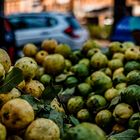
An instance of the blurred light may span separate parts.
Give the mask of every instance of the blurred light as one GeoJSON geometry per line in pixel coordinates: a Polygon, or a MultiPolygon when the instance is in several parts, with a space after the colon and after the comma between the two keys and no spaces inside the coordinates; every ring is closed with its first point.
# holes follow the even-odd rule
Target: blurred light
{"type": "Polygon", "coordinates": [[[70,2],[70,0],[57,0],[55,1],[59,4],[65,4],[70,2]]]}
{"type": "Polygon", "coordinates": [[[104,20],[104,25],[112,25],[113,23],[113,18],[108,18],[104,20]]]}

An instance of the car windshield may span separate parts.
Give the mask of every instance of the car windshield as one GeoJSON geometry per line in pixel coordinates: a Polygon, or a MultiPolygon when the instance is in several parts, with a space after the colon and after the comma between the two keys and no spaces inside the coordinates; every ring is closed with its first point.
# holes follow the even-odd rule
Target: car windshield
{"type": "Polygon", "coordinates": [[[73,29],[80,29],[81,27],[79,23],[78,23],[74,17],[66,17],[66,20],[73,29]]]}

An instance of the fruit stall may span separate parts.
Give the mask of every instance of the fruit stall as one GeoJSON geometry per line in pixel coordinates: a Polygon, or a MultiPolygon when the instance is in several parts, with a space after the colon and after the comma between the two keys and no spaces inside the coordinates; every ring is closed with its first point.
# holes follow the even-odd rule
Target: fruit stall
{"type": "Polygon", "coordinates": [[[94,40],[87,40],[83,45],[81,49],[73,51],[71,49],[67,44],[58,44],[55,40],[44,40],[39,48],[39,47],[33,44],[29,43],[24,46],[22,51],[24,56],[20,58],[12,65],[8,53],[4,50],[0,48],[0,140],[140,140],[140,48],[131,42],[126,42],[122,43],[118,42],[110,42],[107,47],[103,47],[94,40]]]}

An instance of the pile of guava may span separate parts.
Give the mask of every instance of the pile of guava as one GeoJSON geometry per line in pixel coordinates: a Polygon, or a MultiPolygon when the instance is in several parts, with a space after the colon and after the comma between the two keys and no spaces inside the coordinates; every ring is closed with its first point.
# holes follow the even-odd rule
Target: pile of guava
{"type": "Polygon", "coordinates": [[[23,52],[24,56],[16,60],[13,65],[8,54],[5,50],[0,49],[0,140],[12,140],[16,139],[21,140],[97,140],[140,140],[140,47],[130,42],[126,42],[122,43],[118,42],[110,42],[108,46],[105,48],[101,46],[93,39],[87,40],[79,50],[72,50],[71,47],[66,44],[60,44],[55,40],[44,40],[40,46],[30,43],[23,46],[23,52]]]}

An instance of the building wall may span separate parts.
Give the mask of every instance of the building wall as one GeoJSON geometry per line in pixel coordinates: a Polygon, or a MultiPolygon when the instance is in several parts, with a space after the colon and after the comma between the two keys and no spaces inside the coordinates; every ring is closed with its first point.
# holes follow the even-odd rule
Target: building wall
{"type": "MultiPolygon", "coordinates": [[[[57,1],[61,1],[59,0],[5,0],[5,13],[7,14],[23,12],[38,12],[43,10],[52,11],[67,11],[73,8],[75,11],[80,13],[84,11],[87,11],[99,8],[103,6],[112,6],[114,0],[71,0],[67,0],[67,3],[61,4],[57,1]],[[34,4],[36,3],[41,3],[36,6],[34,4]],[[74,4],[72,6],[70,2],[70,1],[74,4]]],[[[139,3],[137,1],[139,0],[127,0],[128,5],[135,4],[139,3]]]]}
{"type": "Polygon", "coordinates": [[[32,8],[33,0],[6,0],[5,3],[5,14],[18,13],[24,12],[28,12],[32,11],[32,8]]]}

